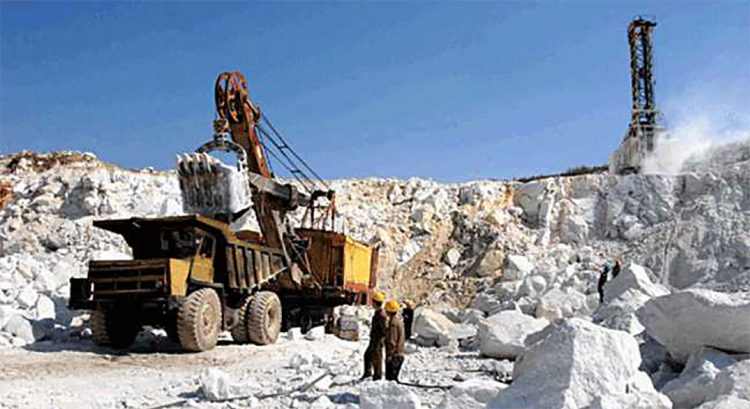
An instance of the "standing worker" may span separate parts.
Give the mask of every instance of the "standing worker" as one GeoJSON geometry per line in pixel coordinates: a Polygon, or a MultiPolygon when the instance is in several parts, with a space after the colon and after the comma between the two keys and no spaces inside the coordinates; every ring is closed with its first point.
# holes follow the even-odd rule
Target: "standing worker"
{"type": "Polygon", "coordinates": [[[404,323],[400,314],[398,302],[394,300],[389,300],[386,304],[385,309],[388,316],[388,322],[386,342],[386,380],[393,381],[398,381],[398,376],[405,358],[405,334],[404,323]]]}
{"type": "Polygon", "coordinates": [[[369,344],[364,354],[364,373],[362,379],[364,379],[372,376],[373,380],[378,380],[382,379],[383,373],[383,356],[388,320],[385,312],[383,309],[383,304],[386,296],[377,290],[373,295],[373,305],[375,309],[372,319],[369,344]]]}
{"type": "Polygon", "coordinates": [[[613,279],[617,277],[619,274],[621,270],[621,264],[622,260],[618,258],[616,260],[612,270],[612,275],[613,279]]]}
{"type": "Polygon", "coordinates": [[[411,334],[412,326],[414,315],[414,303],[410,300],[406,300],[404,309],[402,310],[402,314],[404,329],[405,339],[407,340],[411,338],[411,334]]]}
{"type": "Polygon", "coordinates": [[[608,275],[610,268],[609,262],[606,262],[604,265],[598,281],[598,285],[597,287],[600,298],[600,304],[603,303],[604,295],[604,288],[607,281],[608,275]]]}

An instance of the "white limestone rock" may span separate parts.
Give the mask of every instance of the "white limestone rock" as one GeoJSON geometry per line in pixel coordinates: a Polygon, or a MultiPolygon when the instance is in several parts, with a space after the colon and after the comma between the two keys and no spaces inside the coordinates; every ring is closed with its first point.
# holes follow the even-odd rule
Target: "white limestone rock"
{"type": "Polygon", "coordinates": [[[560,226],[560,237],[563,243],[585,243],[589,236],[589,224],[583,216],[578,214],[571,214],[564,218],[560,226]]]}
{"type": "Polygon", "coordinates": [[[56,318],[56,309],[55,304],[53,300],[47,296],[40,295],[35,306],[35,319],[38,320],[48,319],[55,320],[56,318]]]}
{"type": "Polygon", "coordinates": [[[750,408],[750,400],[748,400],[729,395],[730,396],[723,396],[715,400],[710,401],[703,404],[696,409],[746,409],[750,408]]]}
{"type": "Polygon", "coordinates": [[[750,401],[750,359],[745,359],[724,368],[716,377],[714,384],[714,395],[718,398],[724,396],[733,396],[750,401]]]}
{"type": "Polygon", "coordinates": [[[684,363],[690,354],[696,352],[704,345],[728,351],[749,353],[750,347],[750,292],[722,293],[700,289],[691,289],[655,298],[649,301],[637,311],[639,320],[646,327],[648,334],[665,346],[673,358],[684,363]]]}
{"type": "Polygon", "coordinates": [[[260,385],[254,382],[250,383],[237,384],[232,382],[232,377],[228,374],[216,368],[206,368],[198,375],[198,381],[200,385],[200,389],[204,397],[210,401],[218,401],[240,396],[244,396],[252,394],[256,390],[260,390],[260,385]]]}
{"type": "Polygon", "coordinates": [[[641,360],[636,339],[623,332],[606,329],[581,319],[574,318],[555,322],[526,339],[527,347],[515,362],[512,386],[501,391],[487,407],[494,409],[524,409],[535,408],[558,409],[572,409],[585,408],[595,403],[598,398],[622,395],[629,392],[645,399],[646,393],[659,396],[650,385],[647,375],[638,371],[641,360]]]}
{"type": "Polygon", "coordinates": [[[580,315],[588,311],[587,297],[574,288],[570,287],[563,290],[556,288],[551,288],[540,298],[536,308],[535,314],[537,318],[544,318],[551,321],[562,318],[568,318],[580,315]]]}
{"type": "Polygon", "coordinates": [[[2,330],[11,318],[13,315],[17,314],[17,312],[13,310],[13,308],[7,305],[0,305],[0,330],[2,330]]]}
{"type": "Polygon", "coordinates": [[[21,309],[29,309],[33,307],[36,303],[39,296],[37,292],[33,290],[29,285],[20,291],[16,299],[16,302],[21,309]]]}
{"type": "Polygon", "coordinates": [[[455,397],[467,396],[478,402],[486,405],[502,390],[508,387],[506,384],[489,379],[477,378],[473,378],[454,385],[447,393],[455,397]]]}
{"type": "Polygon", "coordinates": [[[415,312],[415,316],[412,328],[420,343],[427,345],[445,346],[451,343],[451,332],[457,325],[442,314],[421,306],[415,312]]]}
{"type": "Polygon", "coordinates": [[[312,328],[306,333],[305,332],[304,338],[309,341],[312,341],[321,339],[326,336],[325,335],[325,327],[323,326],[320,326],[312,328]]]}
{"type": "Polygon", "coordinates": [[[524,256],[520,255],[508,255],[505,260],[505,265],[503,273],[504,279],[511,280],[520,280],[532,272],[535,266],[524,256]]]}
{"type": "Polygon", "coordinates": [[[736,362],[734,358],[728,355],[710,348],[703,348],[697,352],[690,355],[684,369],[679,377],[665,384],[660,392],[666,394],[677,408],[693,408],[713,398],[714,394],[714,380],[722,369],[736,362]]]}
{"type": "Polygon", "coordinates": [[[519,286],[518,295],[523,296],[535,296],[541,292],[545,289],[547,284],[545,278],[540,275],[532,275],[524,278],[520,287],[519,286]]]}
{"type": "Polygon", "coordinates": [[[552,182],[549,178],[543,180],[530,182],[522,185],[516,190],[514,197],[514,202],[517,206],[521,207],[528,221],[532,223],[536,223],[538,219],[538,216],[541,211],[543,200],[547,192],[552,189],[552,182]]]}
{"type": "Polygon", "coordinates": [[[515,310],[502,311],[487,318],[482,321],[479,326],[480,352],[485,356],[502,359],[515,359],[524,349],[524,342],[528,335],[541,330],[550,323],[545,319],[539,319],[526,315],[519,311],[515,310]]]}
{"type": "Polygon", "coordinates": [[[637,317],[637,310],[647,302],[651,297],[636,289],[629,289],[617,297],[609,300],[607,303],[601,304],[592,316],[593,322],[610,329],[615,329],[627,332],[633,335],[643,332],[645,328],[640,322],[637,317]]]}
{"type": "Polygon", "coordinates": [[[461,257],[461,254],[459,250],[455,248],[451,248],[444,254],[443,258],[443,262],[452,268],[456,267],[461,257]]]}
{"type": "Polygon", "coordinates": [[[363,383],[360,387],[360,409],[421,409],[422,406],[419,398],[410,388],[398,384],[394,382],[384,381],[371,381],[363,383]]]}
{"type": "Polygon", "coordinates": [[[604,301],[607,302],[618,297],[627,291],[633,289],[641,292],[651,298],[669,294],[669,290],[665,287],[659,284],[655,284],[650,280],[645,268],[635,263],[628,263],[622,270],[618,276],[606,283],[604,291],[604,301]]]}
{"type": "Polygon", "coordinates": [[[24,344],[35,342],[35,338],[32,326],[30,322],[19,314],[13,314],[2,329],[3,331],[13,335],[24,344]]]}
{"type": "Polygon", "coordinates": [[[298,340],[302,338],[303,336],[299,327],[293,327],[288,330],[286,334],[286,339],[292,341],[298,340]]]}

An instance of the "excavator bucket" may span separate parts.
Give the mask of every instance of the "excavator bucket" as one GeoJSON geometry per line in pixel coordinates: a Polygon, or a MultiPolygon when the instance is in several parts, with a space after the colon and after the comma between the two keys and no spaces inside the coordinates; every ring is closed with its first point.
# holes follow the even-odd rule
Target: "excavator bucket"
{"type": "Polygon", "coordinates": [[[220,214],[234,214],[251,206],[251,192],[247,177],[247,173],[236,167],[227,165],[217,158],[206,153],[188,153],[177,156],[177,160],[179,180],[183,201],[183,210],[190,214],[198,214],[210,217],[220,214]]]}

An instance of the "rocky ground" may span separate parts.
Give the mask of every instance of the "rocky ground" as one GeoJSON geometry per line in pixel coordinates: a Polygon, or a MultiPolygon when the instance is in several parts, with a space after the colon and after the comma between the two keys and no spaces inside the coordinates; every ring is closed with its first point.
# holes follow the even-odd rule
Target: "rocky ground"
{"type": "Polygon", "coordinates": [[[121,169],[82,153],[0,155],[0,348],[0,407],[155,407],[168,402],[183,407],[416,408],[750,408],[750,253],[750,143],[739,143],[691,160],[679,175],[618,175],[598,174],[545,178],[526,182],[484,181],[447,185],[421,179],[401,180],[377,179],[332,181],[337,194],[339,229],[381,248],[379,283],[388,294],[421,302],[403,378],[409,382],[444,387],[432,389],[386,383],[355,383],[365,340],[353,342],[319,334],[308,340],[291,333],[273,347],[226,345],[202,354],[180,354],[156,331],[144,332],[133,350],[125,354],[91,345],[87,314],[70,312],[66,307],[69,277],[85,276],[87,260],[129,256],[130,250],[120,237],[91,227],[91,221],[102,218],[175,215],[182,212],[180,189],[173,172],[121,169]],[[603,263],[622,257],[623,273],[608,282],[602,304],[595,287],[603,263]],[[252,398],[228,402],[215,401],[238,393],[252,398]],[[290,392],[327,372],[314,386],[290,392]]]}

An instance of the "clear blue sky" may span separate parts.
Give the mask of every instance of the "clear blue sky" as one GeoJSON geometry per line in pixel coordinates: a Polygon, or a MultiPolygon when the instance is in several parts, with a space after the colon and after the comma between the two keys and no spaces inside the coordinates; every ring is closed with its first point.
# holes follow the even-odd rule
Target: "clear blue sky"
{"type": "Polygon", "coordinates": [[[657,99],[670,121],[669,104],[691,95],[731,90],[738,112],[750,106],[750,1],[701,2],[323,2],[204,3],[146,2],[129,3],[41,2],[8,3],[0,2],[0,151],[73,149],[92,151],[105,160],[128,167],[173,168],[175,152],[191,151],[210,138],[215,75],[226,70],[241,70],[250,80],[251,97],[305,158],[326,178],[378,176],[427,177],[442,181],[501,178],[559,171],[575,165],[607,164],[610,152],[618,145],[629,121],[630,93],[626,25],[636,14],[654,15],[659,23],[655,32],[657,99]]]}

